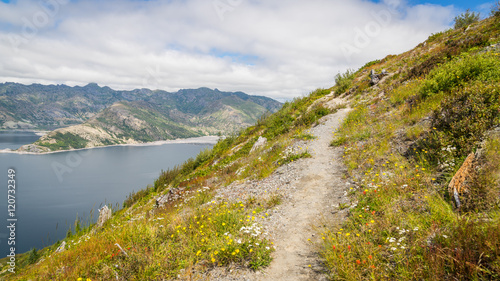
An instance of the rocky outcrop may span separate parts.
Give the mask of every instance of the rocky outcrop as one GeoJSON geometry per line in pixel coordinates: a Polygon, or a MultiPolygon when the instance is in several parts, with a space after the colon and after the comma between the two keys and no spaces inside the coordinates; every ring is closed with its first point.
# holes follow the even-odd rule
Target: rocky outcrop
{"type": "Polygon", "coordinates": [[[378,84],[383,77],[388,75],[389,73],[384,69],[378,74],[372,69],[370,73],[370,83],[372,86],[378,84]]]}
{"type": "Polygon", "coordinates": [[[259,137],[257,141],[256,141],[250,151],[250,153],[252,153],[262,147],[266,145],[267,141],[267,138],[260,136],[259,137]]]}

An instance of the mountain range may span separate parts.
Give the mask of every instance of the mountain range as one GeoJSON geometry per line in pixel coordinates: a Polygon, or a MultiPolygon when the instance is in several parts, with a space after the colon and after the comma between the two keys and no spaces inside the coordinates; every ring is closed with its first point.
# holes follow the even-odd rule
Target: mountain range
{"type": "Polygon", "coordinates": [[[92,83],[82,87],[78,86],[72,87],[65,85],[42,85],[38,84],[26,85],[15,83],[2,83],[0,87],[0,129],[23,129],[52,130],[35,143],[36,147],[28,146],[22,149],[34,151],[50,151],[92,147],[116,144],[134,143],[232,133],[253,123],[266,112],[273,113],[281,107],[281,103],[270,98],[259,96],[251,96],[241,92],[224,92],[207,88],[191,89],[183,89],[176,92],[169,92],[160,90],[140,89],[128,91],[118,91],[92,83]]]}

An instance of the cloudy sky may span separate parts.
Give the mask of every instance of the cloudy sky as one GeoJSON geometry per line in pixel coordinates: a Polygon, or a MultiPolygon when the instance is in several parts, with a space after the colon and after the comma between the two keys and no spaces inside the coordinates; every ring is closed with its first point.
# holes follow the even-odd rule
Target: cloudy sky
{"type": "Polygon", "coordinates": [[[471,1],[431,0],[427,1],[409,0],[214,0],[108,0],[104,1],[94,0],[0,0],[0,82],[82,85],[93,82],[116,89],[148,88],[175,91],[181,88],[209,87],[227,91],[243,91],[250,94],[263,95],[282,100],[306,94],[317,88],[332,86],[336,74],[349,68],[356,69],[369,61],[409,50],[424,40],[431,34],[451,27],[455,16],[470,8],[486,16],[494,1],[477,0],[471,1]]]}

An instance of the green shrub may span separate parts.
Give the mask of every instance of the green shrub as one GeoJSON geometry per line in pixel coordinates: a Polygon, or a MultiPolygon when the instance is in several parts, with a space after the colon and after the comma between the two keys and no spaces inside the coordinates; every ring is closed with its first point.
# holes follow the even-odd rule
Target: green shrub
{"type": "Polygon", "coordinates": [[[342,94],[350,88],[352,84],[352,82],[355,76],[355,72],[349,69],[345,71],[347,72],[342,73],[338,73],[335,77],[335,81],[336,93],[338,95],[342,94]]]}
{"type": "Polygon", "coordinates": [[[39,254],[36,248],[32,248],[32,249],[29,253],[29,255],[27,261],[26,261],[28,265],[30,265],[36,263],[39,258],[39,254]]]}
{"type": "Polygon", "coordinates": [[[459,29],[467,26],[478,21],[480,17],[480,13],[472,12],[468,9],[467,8],[466,12],[454,18],[454,23],[455,21],[454,27],[455,29],[459,29]]]}

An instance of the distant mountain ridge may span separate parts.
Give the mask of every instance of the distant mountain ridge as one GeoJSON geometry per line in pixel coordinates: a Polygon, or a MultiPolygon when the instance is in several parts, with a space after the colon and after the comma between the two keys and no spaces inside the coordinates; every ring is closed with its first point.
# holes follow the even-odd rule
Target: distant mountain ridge
{"type": "Polygon", "coordinates": [[[39,140],[36,145],[52,150],[56,150],[91,147],[114,144],[132,143],[230,133],[253,124],[265,112],[275,112],[281,107],[281,103],[266,97],[248,95],[242,92],[224,92],[207,88],[191,89],[183,89],[173,93],[160,90],[139,89],[128,91],[118,91],[92,83],[82,87],[78,86],[72,87],[64,85],[42,85],[38,84],[26,85],[14,83],[2,83],[0,87],[0,129],[35,129],[54,130],[39,140]]]}

